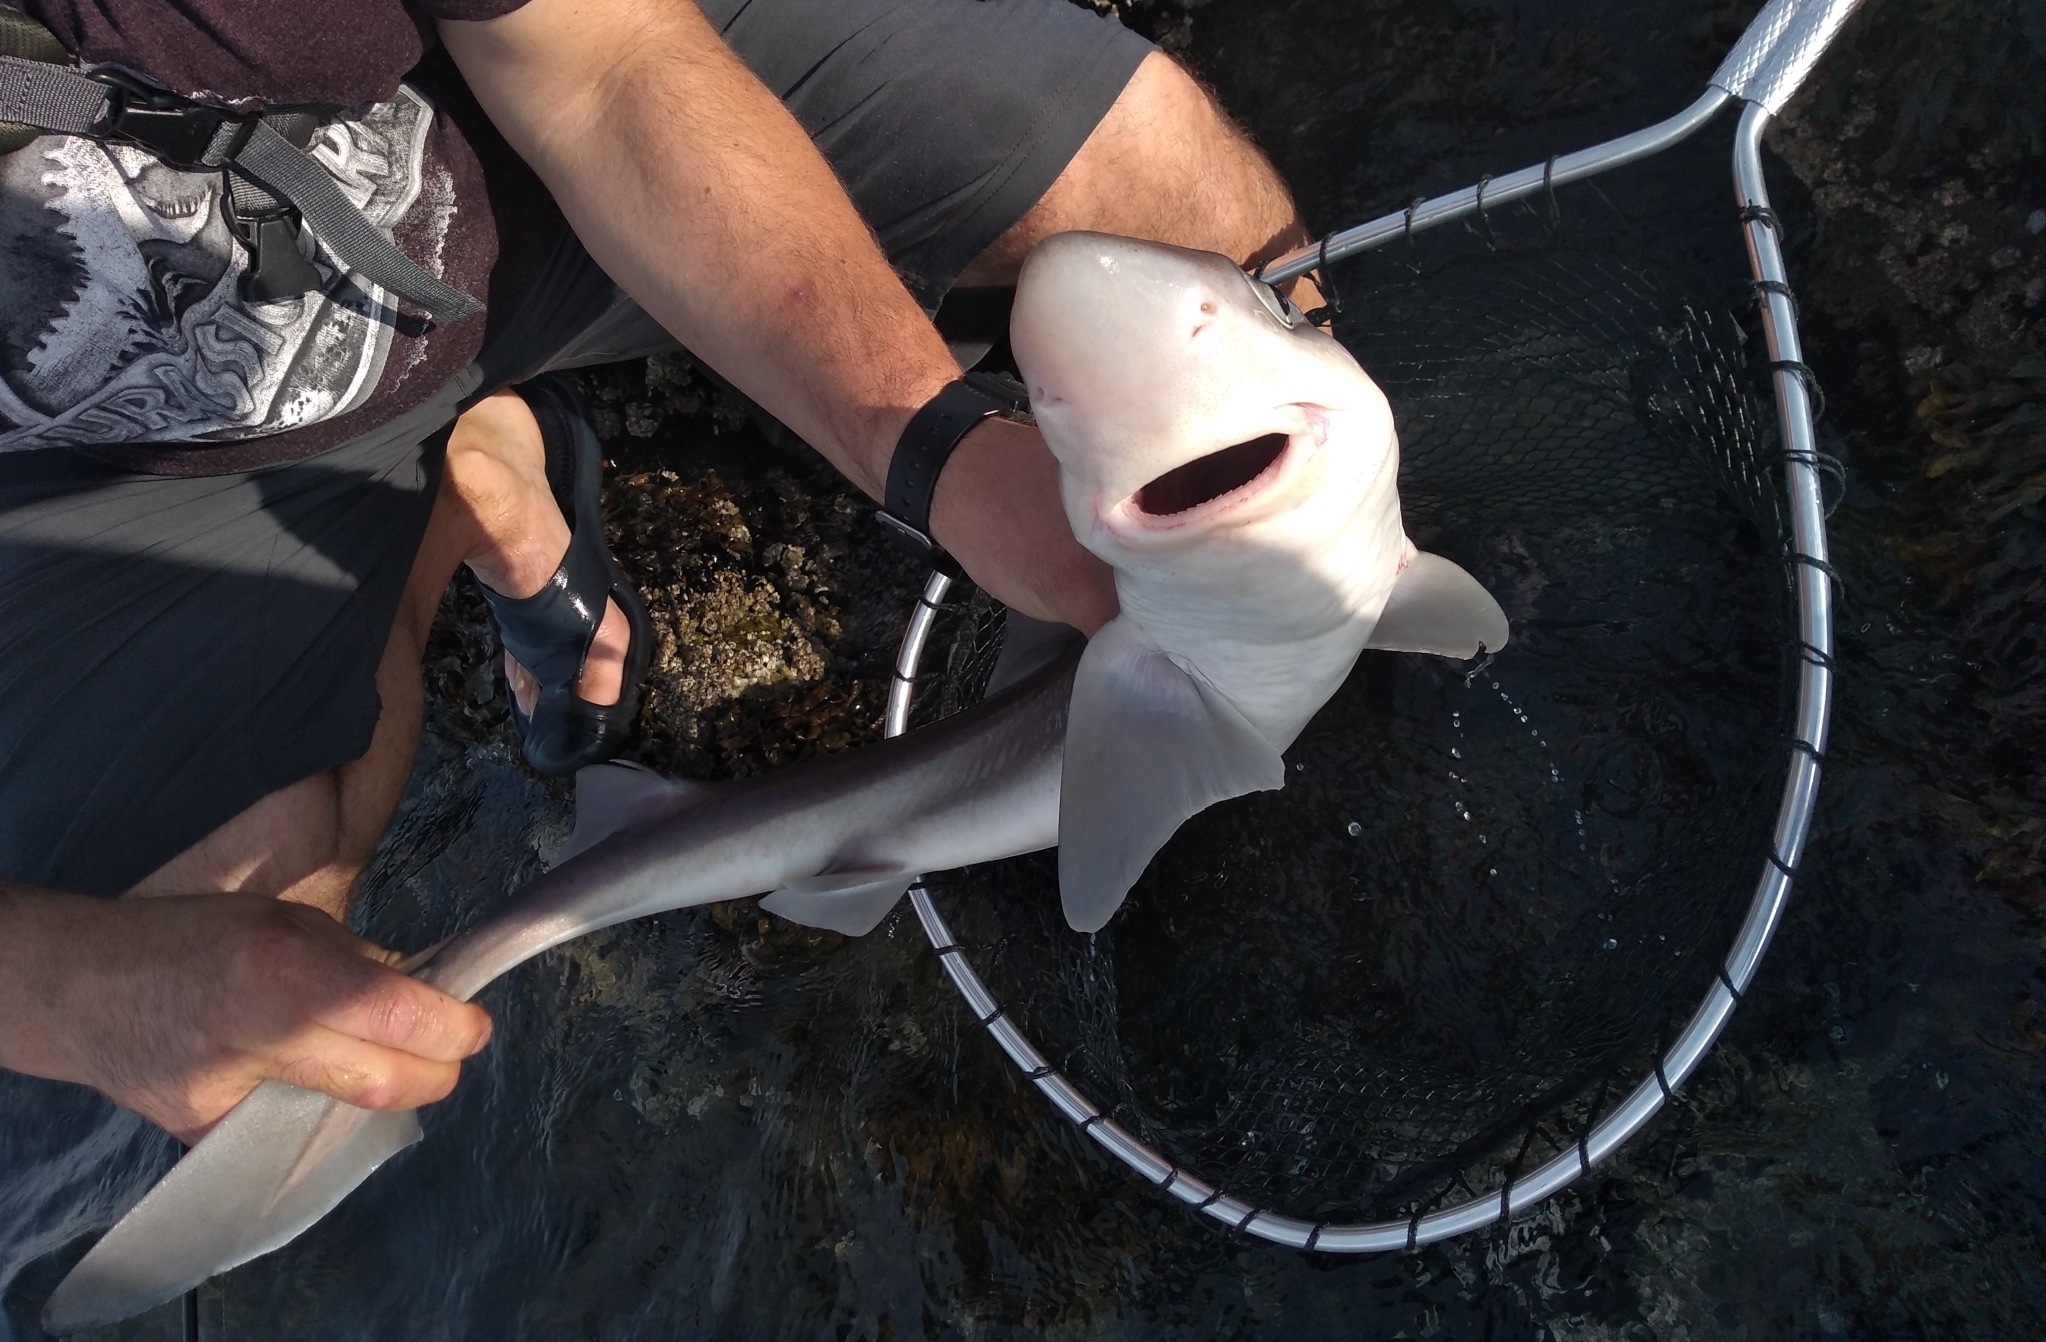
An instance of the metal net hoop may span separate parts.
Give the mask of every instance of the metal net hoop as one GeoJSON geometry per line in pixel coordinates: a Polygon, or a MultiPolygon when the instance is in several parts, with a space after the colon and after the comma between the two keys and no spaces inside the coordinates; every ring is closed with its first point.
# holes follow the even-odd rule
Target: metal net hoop
{"type": "MultiPolygon", "coordinates": [[[[1748,991],[1781,919],[1804,852],[1815,809],[1833,698],[1832,570],[1828,561],[1824,480],[1831,462],[1818,451],[1814,428],[1817,384],[1802,356],[1795,301],[1781,255],[1780,222],[1770,205],[1759,152],[1762,132],[1857,6],[1859,0],[1771,0],[1729,54],[1704,95],[1675,117],[1630,135],[1413,206],[1305,246],[1261,269],[1259,279],[1280,283],[1399,238],[1646,157],[1690,137],[1732,100],[1743,104],[1731,151],[1736,199],[1766,343],[1781,443],[1786,551],[1795,603],[1798,662],[1789,762],[1764,863],[1743,920],[1704,997],[1630,1092],[1547,1161],[1522,1175],[1510,1170],[1494,1187],[1404,1219],[1362,1223],[1314,1222],[1282,1214],[1225,1191],[1120,1126],[1044,1057],[981,979],[920,878],[908,888],[911,906],[950,980],[975,1018],[1053,1107],[1116,1160],[1187,1207],[1239,1233],[1296,1249],[1345,1254],[1405,1251],[1514,1218],[1577,1181],[1643,1129],[1695,1073],[1748,991]]],[[[930,574],[908,622],[895,667],[883,729],[890,737],[905,731],[927,643],[957,575],[940,568],[930,574]]]]}

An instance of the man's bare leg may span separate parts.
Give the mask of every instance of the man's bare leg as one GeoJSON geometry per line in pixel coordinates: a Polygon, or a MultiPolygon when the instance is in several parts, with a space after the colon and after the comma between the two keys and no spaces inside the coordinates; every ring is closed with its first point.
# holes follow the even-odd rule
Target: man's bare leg
{"type": "MultiPolygon", "coordinates": [[[[365,756],[263,798],[141,882],[131,893],[161,897],[108,901],[0,882],[0,1067],[91,1086],[191,1142],[266,1076],[321,1090],[366,1108],[412,1107],[443,1098],[455,1084],[460,1064],[490,1037],[488,1015],[388,968],[395,954],[350,935],[338,922],[403,790],[422,724],[421,654],[445,583],[465,559],[495,588],[520,596],[538,590],[559,562],[570,532],[547,488],[539,431],[521,399],[501,394],[474,408],[456,427],[440,491],[376,674],[383,708],[365,756]]],[[[585,694],[617,696],[626,630],[614,608],[581,686],[585,694]]]]}
{"type": "MultiPolygon", "coordinates": [[[[489,588],[519,597],[539,590],[566,551],[571,531],[549,492],[539,428],[522,400],[509,390],[487,398],[464,415],[451,433],[439,494],[376,674],[382,709],[369,750],[362,757],[265,796],[137,884],[129,893],[143,895],[234,891],[274,896],[318,907],[339,921],[345,917],[349,899],[399,801],[416,755],[423,719],[422,662],[424,646],[443,593],[457,566],[466,562],[489,588]]],[[[617,701],[630,631],[612,603],[594,646],[579,690],[595,703],[617,701]]],[[[529,678],[512,662],[516,690],[529,710],[535,691],[529,678]]]]}
{"type": "MultiPolygon", "coordinates": [[[[1084,228],[1218,252],[1248,266],[1262,263],[1310,240],[1287,188],[1269,162],[1190,75],[1163,53],[1148,55],[1097,128],[1036,206],[970,265],[958,281],[958,287],[1013,285],[1024,259],[1041,240],[1057,232],[1084,228]]],[[[1309,309],[1321,302],[1311,280],[1302,279],[1288,296],[1309,309]]]]}

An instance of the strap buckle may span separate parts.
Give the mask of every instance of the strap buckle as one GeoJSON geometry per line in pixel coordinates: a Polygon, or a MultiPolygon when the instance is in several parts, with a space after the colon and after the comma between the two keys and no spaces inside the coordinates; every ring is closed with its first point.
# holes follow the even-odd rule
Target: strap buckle
{"type": "Polygon", "coordinates": [[[207,171],[220,167],[234,156],[251,133],[259,117],[240,116],[156,90],[113,72],[96,72],[88,76],[110,88],[105,107],[90,133],[95,137],[134,144],[145,149],[172,168],[188,171],[207,171]]]}

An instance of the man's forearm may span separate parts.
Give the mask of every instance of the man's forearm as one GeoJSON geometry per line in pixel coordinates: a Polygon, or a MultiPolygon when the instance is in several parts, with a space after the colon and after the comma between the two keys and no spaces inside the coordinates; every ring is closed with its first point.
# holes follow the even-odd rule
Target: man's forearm
{"type": "Polygon", "coordinates": [[[62,895],[9,882],[0,882],[0,1068],[61,1080],[84,1080],[79,1060],[69,1055],[63,1031],[53,1027],[72,1006],[69,997],[87,986],[75,982],[66,969],[64,951],[79,940],[93,936],[94,902],[79,896],[62,895]]]}
{"type": "Polygon", "coordinates": [[[958,372],[943,342],[898,279],[827,164],[794,118],[730,51],[689,0],[534,0],[503,18],[483,23],[442,23],[443,37],[495,124],[543,178],[593,257],[669,331],[832,460],[855,484],[879,498],[893,444],[910,415],[958,372]]]}

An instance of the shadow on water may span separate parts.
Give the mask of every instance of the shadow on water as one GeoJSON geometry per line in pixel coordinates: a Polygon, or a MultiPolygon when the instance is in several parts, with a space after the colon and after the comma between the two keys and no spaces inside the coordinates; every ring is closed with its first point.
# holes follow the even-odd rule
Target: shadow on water
{"type": "MultiPolygon", "coordinates": [[[[743,903],[648,919],[561,948],[487,991],[498,1039],[451,1100],[424,1115],[427,1136],[298,1243],[202,1290],[205,1338],[1537,1337],[1599,1339],[2038,1335],[2045,1310],[2039,929],[2030,903],[1981,884],[1988,833],[1954,819],[1974,777],[2025,778],[1982,745],[1998,728],[1967,691],[1982,665],[1901,537],[1928,516],[1892,333],[1911,324],[1901,304],[1862,330],[1807,295],[1808,334],[1834,399],[1829,446],[1854,468],[1833,528],[1847,582],[1842,699],[1819,832],[1788,921],[1731,1031],[1677,1107],[1592,1178],[1511,1225],[1402,1257],[1344,1261],[1250,1245],[1190,1219],[1102,1158],[1019,1081],[952,996],[914,925],[899,918],[859,942],[789,927],[743,903]]],[[[1311,1116],[1300,1089],[1351,1049],[1412,1078],[1551,1077],[1575,1043],[1557,1014],[1630,985],[1695,1001],[1696,979],[1655,938],[1744,903],[1780,765],[1783,610],[1764,531],[1695,476],[1597,500],[1583,461],[1561,491],[1454,482],[1459,440],[1439,417],[1525,401],[1516,384],[1427,361],[1483,338],[1483,297],[1505,292],[1480,238],[1345,271],[1342,332],[1393,394],[1410,454],[1410,529],[1500,595],[1517,642],[1480,672],[1373,655],[1292,751],[1287,790],[1218,808],[1187,826],[1095,949],[1058,937],[1047,861],[1033,858],[953,879],[946,910],[1061,1059],[1160,1140],[1287,1198],[1370,1201],[1454,1137],[1455,1103],[1402,1130],[1381,1104],[1369,1144],[1294,1132],[1263,1164],[1203,1135],[1251,1128],[1260,1103],[1311,1116]],[[1401,304],[1455,291],[1463,274],[1465,329],[1423,333],[1401,304]]],[[[1288,173],[1315,224],[1343,223],[1654,120],[1692,96],[1751,6],[1216,1],[1135,11],[1190,56],[1288,173]]],[[[707,617],[770,667],[702,713],[694,670],[665,681],[653,762],[723,773],[860,738],[788,725],[866,721],[913,575],[791,503],[832,488],[733,451],[619,442],[663,499],[704,499],[705,560],[684,540],[638,561],[673,602],[726,593],[707,617]]],[[[567,799],[514,766],[490,713],[456,699],[454,677],[363,905],[364,930],[406,949],[430,942],[527,877],[567,828],[567,799]]],[[[35,1306],[82,1246],[169,1158],[168,1142],[72,1091],[6,1079],[8,1185],[0,1194],[6,1327],[29,1339],[35,1306]]],[[[1667,276],[1705,307],[1739,285],[1722,137],[1565,198],[1566,247],[1667,276]]],[[[1870,29],[1820,71],[1844,119],[1898,55],[1919,15],[1873,0],[1870,29]]],[[[1619,408],[1598,444],[1624,440],[1655,403],[1626,370],[1576,368],[1567,384],[1619,408]]],[[[1806,193],[1775,164],[1787,218],[1838,217],[1836,197],[1806,193]]],[[[94,1337],[173,1338],[170,1308],[94,1337]]],[[[1792,273],[1820,272],[1824,238],[1802,234],[1792,273]]],[[[1542,233],[1532,210],[1499,225],[1542,233]]]]}

